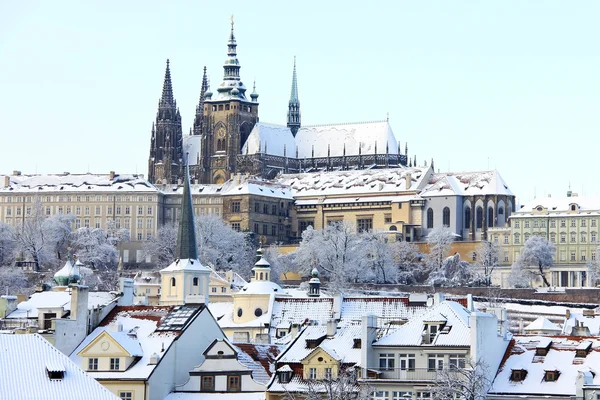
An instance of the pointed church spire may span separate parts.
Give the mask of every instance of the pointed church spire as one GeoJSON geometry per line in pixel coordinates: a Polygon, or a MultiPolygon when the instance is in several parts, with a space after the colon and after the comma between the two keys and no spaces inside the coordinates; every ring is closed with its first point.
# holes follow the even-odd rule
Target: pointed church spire
{"type": "Polygon", "coordinates": [[[288,118],[287,125],[291,130],[293,135],[296,135],[301,125],[300,104],[298,94],[297,80],[296,65],[296,58],[294,55],[294,62],[292,83],[291,92],[288,108],[288,118]]]}
{"type": "Polygon", "coordinates": [[[200,104],[203,104],[205,95],[208,90],[208,83],[207,70],[206,66],[204,66],[203,71],[203,75],[201,87],[200,98],[200,104]]]}
{"type": "Polygon", "coordinates": [[[198,259],[198,255],[195,230],[193,207],[190,185],[189,169],[186,154],[186,160],[184,170],[183,195],[181,210],[181,215],[179,223],[177,241],[176,258],[181,259],[190,259],[194,260],[198,259]]]}
{"type": "Polygon", "coordinates": [[[209,88],[206,65],[203,69],[203,75],[200,94],[199,103],[196,109],[196,114],[194,119],[193,132],[194,135],[201,135],[203,130],[204,114],[204,105],[207,92],[209,92],[209,88]]]}
{"type": "Polygon", "coordinates": [[[234,27],[233,14],[231,20],[231,29],[227,46],[227,58],[224,63],[223,67],[224,69],[224,74],[223,83],[218,88],[219,98],[226,99],[233,97],[237,99],[246,100],[245,94],[246,88],[240,80],[240,64],[237,58],[237,45],[234,33],[234,27]]]}
{"type": "Polygon", "coordinates": [[[161,95],[160,105],[163,106],[167,105],[172,106],[174,105],[174,99],[172,86],[170,70],[169,59],[167,59],[167,62],[165,74],[163,86],[162,97],[161,95]]]}

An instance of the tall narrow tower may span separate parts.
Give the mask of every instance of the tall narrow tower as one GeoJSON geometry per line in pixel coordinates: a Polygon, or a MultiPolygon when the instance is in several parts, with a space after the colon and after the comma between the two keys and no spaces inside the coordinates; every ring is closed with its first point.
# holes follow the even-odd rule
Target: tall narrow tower
{"type": "Polygon", "coordinates": [[[204,120],[204,99],[208,90],[208,82],[206,65],[203,70],[203,75],[201,87],[199,103],[197,107],[196,106],[196,111],[193,128],[193,135],[201,135],[203,130],[204,120]]]}
{"type": "Polygon", "coordinates": [[[301,126],[300,105],[298,94],[297,82],[296,63],[296,58],[294,57],[293,79],[292,80],[291,94],[288,107],[287,124],[291,131],[295,137],[301,126]]]}
{"type": "Polygon", "coordinates": [[[201,142],[201,153],[199,163],[200,170],[198,174],[200,183],[222,183],[229,179],[232,173],[238,172],[237,156],[241,154],[241,150],[252,129],[258,120],[258,94],[254,91],[249,100],[246,96],[246,88],[240,77],[240,63],[237,57],[237,44],[234,32],[234,25],[232,18],[230,35],[227,44],[227,57],[223,65],[224,71],[223,81],[217,88],[214,97],[207,84],[207,90],[203,96],[204,108],[201,142]]]}
{"type": "Polygon", "coordinates": [[[152,134],[149,159],[148,178],[151,183],[162,184],[174,183],[183,178],[183,161],[182,132],[181,117],[174,98],[171,79],[169,60],[168,59],[165,74],[162,93],[158,106],[158,110],[156,120],[152,128],[152,134]]]}

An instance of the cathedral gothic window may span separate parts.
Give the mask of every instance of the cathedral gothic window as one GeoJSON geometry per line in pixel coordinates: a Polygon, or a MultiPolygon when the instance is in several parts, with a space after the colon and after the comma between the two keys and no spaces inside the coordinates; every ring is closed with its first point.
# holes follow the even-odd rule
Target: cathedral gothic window
{"type": "Polygon", "coordinates": [[[481,229],[483,225],[483,208],[480,206],[479,205],[476,209],[476,227],[477,229],[481,229]]]}
{"type": "Polygon", "coordinates": [[[427,227],[428,229],[432,229],[434,224],[434,217],[432,208],[428,208],[427,213],[427,227]]]}
{"type": "Polygon", "coordinates": [[[470,229],[471,225],[471,209],[470,207],[466,207],[465,210],[465,229],[470,229]]]}
{"type": "Polygon", "coordinates": [[[445,227],[449,227],[450,225],[450,211],[449,207],[445,207],[443,210],[443,226],[445,227]]]}
{"type": "Polygon", "coordinates": [[[488,217],[487,226],[489,227],[493,227],[494,217],[494,211],[492,207],[488,207],[488,217]]]}

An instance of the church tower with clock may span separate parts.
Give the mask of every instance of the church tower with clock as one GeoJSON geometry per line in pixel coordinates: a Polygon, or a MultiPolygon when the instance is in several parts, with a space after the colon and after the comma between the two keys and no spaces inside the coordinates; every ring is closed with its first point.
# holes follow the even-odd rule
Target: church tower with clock
{"type": "Polygon", "coordinates": [[[250,101],[246,95],[247,89],[240,78],[240,65],[236,51],[237,46],[234,34],[234,26],[232,17],[230,37],[228,43],[227,59],[224,64],[224,76],[223,81],[217,89],[214,95],[208,86],[201,98],[201,107],[198,108],[197,113],[202,113],[202,126],[199,132],[193,132],[200,135],[200,153],[197,168],[194,174],[199,183],[223,183],[229,179],[231,174],[238,171],[237,157],[254,126],[258,121],[258,95],[255,90],[250,95],[250,101]]]}

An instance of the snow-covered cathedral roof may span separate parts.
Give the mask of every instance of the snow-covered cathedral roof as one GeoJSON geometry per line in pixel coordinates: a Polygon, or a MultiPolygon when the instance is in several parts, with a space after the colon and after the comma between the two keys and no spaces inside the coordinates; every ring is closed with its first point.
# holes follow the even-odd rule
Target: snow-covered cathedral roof
{"type": "Polygon", "coordinates": [[[429,178],[429,183],[421,193],[422,197],[436,196],[459,195],[467,196],[474,195],[505,195],[512,196],[514,195],[500,175],[497,170],[491,170],[489,171],[463,172],[453,172],[435,173],[429,178]]]}
{"type": "Polygon", "coordinates": [[[242,149],[242,154],[250,154],[263,153],[280,156],[296,157],[296,147],[298,152],[298,158],[303,158],[335,156],[350,155],[359,155],[359,148],[362,155],[372,154],[398,154],[398,143],[388,121],[322,125],[301,127],[295,137],[287,126],[264,123],[257,123],[254,127],[242,149]]]}
{"type": "Polygon", "coordinates": [[[414,167],[412,168],[399,168],[364,170],[334,171],[314,173],[286,174],[280,175],[277,179],[279,184],[290,186],[295,197],[357,194],[374,195],[383,194],[394,195],[400,192],[420,190],[426,181],[430,167],[414,167]],[[407,180],[409,173],[411,185],[407,187],[407,180]]]}

